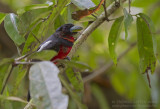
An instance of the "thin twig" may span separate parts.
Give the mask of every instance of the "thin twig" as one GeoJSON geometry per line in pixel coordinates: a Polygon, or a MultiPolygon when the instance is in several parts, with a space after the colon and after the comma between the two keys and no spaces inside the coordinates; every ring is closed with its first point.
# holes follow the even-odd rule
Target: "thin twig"
{"type": "Polygon", "coordinates": [[[129,13],[131,13],[131,4],[132,0],[129,0],[129,13]]]}
{"type": "Polygon", "coordinates": [[[32,31],[31,32],[31,33],[38,42],[41,43],[40,41],[32,31]]]}
{"type": "Polygon", "coordinates": [[[104,3],[102,4],[104,9],[105,14],[105,18],[107,22],[111,21],[108,19],[108,17],[106,9],[106,0],[104,0],[104,3]]]}
{"type": "MultiPolygon", "coordinates": [[[[102,74],[108,70],[114,65],[113,61],[110,61],[112,62],[108,62],[110,63],[103,66],[97,70],[95,71],[91,74],[83,78],[83,82],[86,83],[84,82],[88,82],[92,80],[96,77],[102,74]]],[[[133,43],[121,54],[120,55],[118,58],[118,61],[123,57],[134,47],[135,47],[136,43],[135,41],[134,43],[133,43]]]]}
{"type": "Polygon", "coordinates": [[[31,65],[36,63],[38,62],[16,62],[13,64],[17,65],[21,65],[19,64],[24,65],[31,65]]]}
{"type": "Polygon", "coordinates": [[[151,87],[150,78],[147,70],[146,74],[147,72],[147,77],[149,85],[150,89],[151,87]]]}
{"type": "Polygon", "coordinates": [[[31,55],[37,51],[34,51],[32,52],[22,56],[15,59],[15,61],[19,61],[26,58],[27,57],[31,55]]]}
{"type": "Polygon", "coordinates": [[[6,86],[12,72],[14,68],[14,66],[13,64],[8,75],[5,81],[3,87],[2,85],[1,95],[2,95],[6,86]]]}

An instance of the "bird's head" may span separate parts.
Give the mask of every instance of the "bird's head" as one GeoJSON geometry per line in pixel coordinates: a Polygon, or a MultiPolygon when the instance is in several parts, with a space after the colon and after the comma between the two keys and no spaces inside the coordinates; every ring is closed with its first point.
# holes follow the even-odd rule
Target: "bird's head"
{"type": "Polygon", "coordinates": [[[63,35],[72,36],[76,34],[83,29],[82,27],[73,25],[74,24],[68,23],[70,24],[65,24],[60,27],[55,31],[57,31],[61,32],[63,35]]]}

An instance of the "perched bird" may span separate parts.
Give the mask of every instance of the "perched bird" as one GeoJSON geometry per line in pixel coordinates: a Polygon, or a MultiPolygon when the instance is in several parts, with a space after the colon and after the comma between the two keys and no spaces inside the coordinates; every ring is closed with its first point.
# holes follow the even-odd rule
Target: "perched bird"
{"type": "Polygon", "coordinates": [[[40,45],[37,51],[38,52],[39,52],[43,50],[54,50],[58,52],[58,54],[51,59],[51,61],[55,61],[57,59],[62,59],[66,58],[68,54],[72,48],[73,44],[75,40],[74,35],[78,33],[78,31],[82,30],[83,28],[79,26],[75,26],[72,24],[65,24],[61,26],[60,26],[53,35],[52,35],[40,45]]]}
{"type": "MultiPolygon", "coordinates": [[[[66,58],[68,54],[72,48],[73,44],[75,40],[74,34],[75,36],[78,32],[79,31],[83,29],[83,28],[79,26],[75,26],[72,24],[65,24],[61,26],[55,31],[56,32],[52,35],[46,40],[41,44],[40,45],[37,50],[37,52],[39,52],[43,50],[54,50],[58,52],[59,53],[50,60],[52,61],[56,64],[57,63],[56,60],[58,59],[62,59],[66,58]]],[[[30,93],[28,90],[27,100],[29,101],[31,97],[30,98],[30,93]]]]}

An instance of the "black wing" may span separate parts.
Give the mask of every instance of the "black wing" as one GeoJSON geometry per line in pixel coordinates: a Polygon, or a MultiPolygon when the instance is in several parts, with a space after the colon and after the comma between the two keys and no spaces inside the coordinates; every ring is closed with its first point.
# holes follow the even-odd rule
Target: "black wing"
{"type": "Polygon", "coordinates": [[[73,46],[73,42],[71,42],[67,40],[61,38],[56,34],[51,35],[46,41],[45,41],[41,44],[37,50],[39,52],[43,50],[54,50],[58,52],[60,48],[61,45],[65,46],[69,46],[69,47],[73,46]]]}

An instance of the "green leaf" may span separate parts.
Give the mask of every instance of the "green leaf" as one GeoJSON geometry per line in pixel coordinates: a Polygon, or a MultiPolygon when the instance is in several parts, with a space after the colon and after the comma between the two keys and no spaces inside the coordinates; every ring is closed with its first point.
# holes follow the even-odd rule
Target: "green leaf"
{"type": "Polygon", "coordinates": [[[39,21],[39,20],[43,20],[42,19],[47,17],[51,11],[52,9],[51,5],[50,7],[46,8],[43,8],[31,10],[26,12],[21,15],[19,15],[18,30],[21,32],[19,33],[23,35],[26,34],[29,30],[30,32],[31,28],[32,24],[39,21]]]}
{"type": "Polygon", "coordinates": [[[69,67],[73,67],[79,69],[81,71],[92,71],[91,67],[84,63],[83,63],[76,61],[60,60],[57,60],[60,62],[67,65],[69,67]]]}
{"type": "Polygon", "coordinates": [[[59,69],[51,62],[44,61],[44,62],[37,63],[35,64],[31,67],[29,76],[30,82],[30,88],[31,96],[36,105],[37,108],[39,109],[43,108],[44,109],[67,109],[68,103],[68,96],[64,95],[61,91],[62,91],[62,86],[60,81],[58,77],[59,69]]]}
{"type": "Polygon", "coordinates": [[[81,9],[84,10],[84,9],[88,9],[92,8],[96,6],[91,0],[71,0],[71,2],[81,9]]]}
{"type": "Polygon", "coordinates": [[[32,54],[29,58],[32,59],[36,59],[45,60],[49,60],[57,54],[58,53],[52,50],[44,50],[40,52],[36,52],[32,54]]]}
{"type": "Polygon", "coordinates": [[[0,90],[1,92],[2,88],[5,78],[8,73],[8,69],[10,69],[10,64],[2,64],[4,65],[0,65],[0,90]]]}
{"type": "Polygon", "coordinates": [[[22,55],[25,55],[28,52],[34,51],[35,49],[38,49],[35,47],[37,45],[38,41],[36,40],[39,39],[40,40],[40,37],[37,37],[37,35],[41,26],[42,22],[35,22],[39,24],[35,24],[36,27],[32,30],[32,32],[29,34],[25,43],[24,47],[23,47],[22,55]],[[34,34],[36,36],[36,38],[33,35],[34,34]],[[36,38],[37,38],[37,39],[36,38]]]}
{"type": "Polygon", "coordinates": [[[62,0],[58,1],[58,3],[56,7],[55,6],[51,14],[50,13],[50,17],[43,23],[42,28],[40,28],[38,35],[39,38],[40,36],[42,37],[51,36],[49,35],[53,34],[54,30],[55,30],[54,25],[55,21],[58,17],[62,11],[69,1],[70,0],[62,0]]]}
{"type": "Polygon", "coordinates": [[[17,93],[19,90],[20,84],[21,86],[22,80],[23,80],[25,76],[28,71],[29,67],[28,68],[24,68],[24,65],[20,65],[17,67],[17,71],[16,69],[14,69],[13,73],[18,75],[15,77],[15,81],[13,87],[14,85],[12,92],[11,91],[12,95],[17,95],[17,93]]]}
{"type": "Polygon", "coordinates": [[[156,49],[160,47],[158,46],[157,45],[157,37],[156,39],[155,34],[156,30],[154,25],[151,19],[150,20],[150,16],[149,18],[146,14],[142,13],[139,13],[140,17],[146,22],[152,36],[153,44],[153,46],[155,57],[158,57],[156,58],[160,60],[160,59],[159,57],[160,53],[158,53],[158,49],[156,49]]]}
{"type": "Polygon", "coordinates": [[[24,41],[25,43],[25,38],[20,35],[17,27],[18,19],[16,15],[12,13],[10,14],[9,14],[5,17],[4,22],[4,26],[6,31],[10,37],[14,42],[15,43],[18,45],[21,45],[24,41]]]}
{"type": "Polygon", "coordinates": [[[0,13],[0,25],[2,23],[6,15],[5,13],[0,13]]]}
{"type": "Polygon", "coordinates": [[[0,61],[0,66],[13,63],[14,61],[14,59],[10,58],[5,58],[0,61]]]}
{"type": "Polygon", "coordinates": [[[128,35],[128,29],[131,24],[133,20],[133,18],[130,13],[129,14],[125,8],[123,9],[124,15],[124,20],[125,34],[125,39],[127,39],[128,35]]]}
{"type": "Polygon", "coordinates": [[[92,92],[96,99],[99,104],[100,108],[101,109],[110,109],[109,106],[109,104],[108,104],[104,94],[103,93],[103,92],[98,85],[94,84],[92,86],[92,92]]]}
{"type": "Polygon", "coordinates": [[[153,41],[153,37],[147,22],[142,18],[138,17],[137,20],[137,35],[138,45],[138,49],[140,60],[140,71],[143,73],[150,71],[152,72],[150,73],[153,73],[155,69],[156,59],[154,53],[153,41]]]}
{"type": "Polygon", "coordinates": [[[78,95],[74,92],[73,93],[72,89],[69,84],[60,73],[59,76],[59,77],[62,83],[68,91],[71,96],[77,105],[78,107],[78,109],[87,109],[87,107],[83,104],[82,104],[80,99],[78,95]]]}
{"type": "Polygon", "coordinates": [[[32,4],[34,5],[27,6],[23,8],[20,8],[17,12],[18,14],[22,14],[28,11],[36,9],[45,8],[47,8],[51,5],[47,4],[32,4]]]}
{"type": "Polygon", "coordinates": [[[111,57],[112,58],[114,63],[117,64],[117,56],[115,50],[117,44],[117,40],[118,41],[122,26],[123,16],[121,17],[116,19],[114,23],[112,25],[109,35],[108,42],[109,46],[109,50],[111,57]]]}
{"type": "Polygon", "coordinates": [[[67,68],[69,69],[66,69],[66,73],[69,80],[75,89],[75,90],[83,92],[84,91],[84,87],[82,78],[80,72],[73,72],[75,71],[71,68],[67,68]]]}

